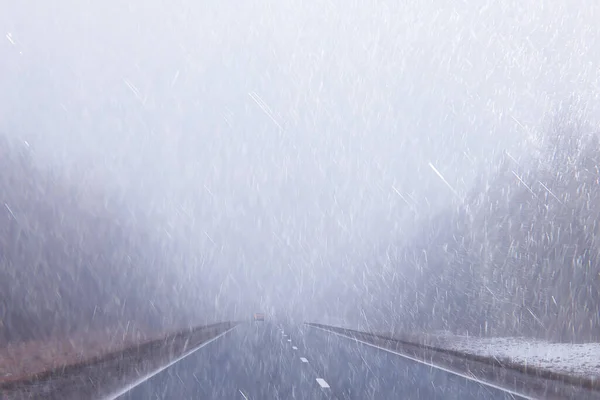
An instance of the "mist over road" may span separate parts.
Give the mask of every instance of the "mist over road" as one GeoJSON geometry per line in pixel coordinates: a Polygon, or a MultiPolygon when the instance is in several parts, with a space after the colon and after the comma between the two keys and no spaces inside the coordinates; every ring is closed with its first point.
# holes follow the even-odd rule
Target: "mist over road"
{"type": "Polygon", "coordinates": [[[243,323],[221,338],[203,347],[179,362],[162,371],[118,398],[122,400],[163,399],[340,399],[391,399],[396,398],[421,399],[523,399],[519,395],[427,365],[412,361],[381,349],[374,348],[334,334],[306,326],[282,326],[275,323],[243,323]]]}

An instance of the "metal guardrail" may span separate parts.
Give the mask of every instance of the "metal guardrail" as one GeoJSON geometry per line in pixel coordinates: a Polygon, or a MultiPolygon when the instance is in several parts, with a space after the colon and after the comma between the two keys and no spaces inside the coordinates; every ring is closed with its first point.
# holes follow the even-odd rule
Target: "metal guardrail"
{"type": "Polygon", "coordinates": [[[413,342],[401,339],[375,333],[362,332],[356,330],[315,323],[306,323],[307,325],[316,327],[370,342],[380,341],[394,343],[424,350],[435,353],[442,354],[487,365],[491,367],[514,371],[528,376],[550,380],[579,387],[596,392],[600,391],[600,380],[598,379],[576,376],[552,371],[538,367],[517,363],[507,359],[501,359],[466,353],[455,350],[442,348],[420,343],[413,342]]]}
{"type": "Polygon", "coordinates": [[[159,338],[151,339],[130,347],[96,356],[76,363],[45,371],[31,376],[0,382],[0,399],[41,398],[94,398],[116,387],[121,386],[130,379],[126,376],[133,374],[139,364],[147,363],[144,368],[150,370],[179,355],[235,327],[239,323],[228,321],[209,325],[180,330],[159,338]]]}

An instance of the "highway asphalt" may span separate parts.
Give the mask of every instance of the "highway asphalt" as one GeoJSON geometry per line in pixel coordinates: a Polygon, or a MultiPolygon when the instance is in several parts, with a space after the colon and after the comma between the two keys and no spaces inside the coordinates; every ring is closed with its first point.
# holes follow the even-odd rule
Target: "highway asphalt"
{"type": "Polygon", "coordinates": [[[118,397],[122,400],[173,399],[250,399],[254,400],[275,399],[419,399],[519,399],[524,398],[511,392],[437,368],[414,361],[376,347],[355,341],[339,335],[304,325],[296,326],[283,326],[268,322],[253,322],[239,325],[219,338],[207,344],[118,397]]]}

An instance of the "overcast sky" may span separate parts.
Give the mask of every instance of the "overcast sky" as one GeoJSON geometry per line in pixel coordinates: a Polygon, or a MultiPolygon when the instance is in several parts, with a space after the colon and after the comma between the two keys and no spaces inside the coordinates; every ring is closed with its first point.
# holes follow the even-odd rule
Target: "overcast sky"
{"type": "MultiPolygon", "coordinates": [[[[594,1],[555,0],[551,2],[493,1],[297,1],[293,0],[219,1],[164,0],[102,1],[61,0],[48,2],[24,0],[0,3],[0,130],[29,143],[41,168],[59,169],[66,180],[91,186],[121,204],[134,205],[192,251],[211,255],[215,293],[230,302],[284,311],[294,310],[310,319],[341,298],[341,307],[353,307],[366,300],[348,293],[361,293],[362,275],[379,276],[386,250],[409,238],[415,220],[456,205],[476,172],[484,171],[497,153],[507,150],[521,158],[534,149],[534,136],[560,101],[578,102],[597,114],[600,72],[600,6],[594,1]]],[[[191,289],[200,279],[192,266],[177,266],[172,271],[191,289]]]]}

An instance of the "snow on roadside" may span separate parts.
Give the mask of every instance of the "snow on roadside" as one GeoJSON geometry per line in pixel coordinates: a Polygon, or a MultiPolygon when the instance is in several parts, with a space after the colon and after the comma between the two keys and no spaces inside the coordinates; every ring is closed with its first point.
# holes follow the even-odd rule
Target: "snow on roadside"
{"type": "Polygon", "coordinates": [[[525,364],[561,373],[567,373],[571,375],[600,378],[600,343],[586,343],[582,344],[562,343],[554,343],[528,338],[513,337],[501,338],[482,338],[448,335],[444,335],[444,347],[450,349],[472,354],[495,357],[499,359],[508,359],[513,362],[525,364]]]}

